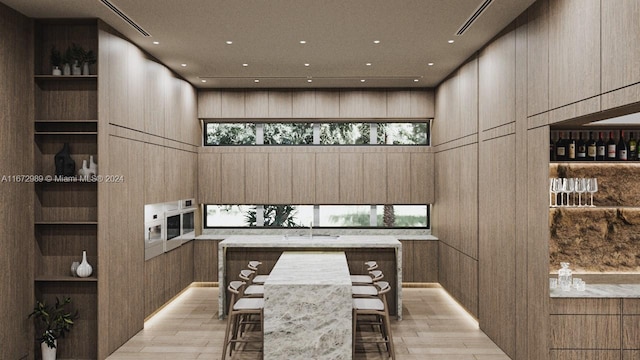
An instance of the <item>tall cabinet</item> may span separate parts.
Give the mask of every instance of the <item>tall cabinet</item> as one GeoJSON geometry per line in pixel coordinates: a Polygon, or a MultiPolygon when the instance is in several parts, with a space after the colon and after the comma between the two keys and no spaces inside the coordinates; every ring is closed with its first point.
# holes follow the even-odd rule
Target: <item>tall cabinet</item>
{"type": "Polygon", "coordinates": [[[53,302],[56,297],[71,297],[73,308],[78,310],[79,315],[71,332],[58,344],[58,358],[97,359],[98,299],[99,266],[97,254],[98,218],[98,185],[96,181],[71,181],[55,177],[54,157],[67,143],[77,172],[82,166],[83,160],[88,160],[91,155],[98,164],[98,77],[95,66],[90,66],[90,75],[52,75],[50,56],[53,46],[64,54],[68,46],[78,45],[97,54],[98,50],[97,20],[39,20],[35,22],[34,43],[34,89],[35,93],[34,146],[34,174],[43,176],[34,182],[35,286],[35,298],[53,302]],[[87,259],[93,268],[92,276],[81,278],[72,276],[71,265],[73,261],[81,261],[83,251],[87,252],[87,259]]]}

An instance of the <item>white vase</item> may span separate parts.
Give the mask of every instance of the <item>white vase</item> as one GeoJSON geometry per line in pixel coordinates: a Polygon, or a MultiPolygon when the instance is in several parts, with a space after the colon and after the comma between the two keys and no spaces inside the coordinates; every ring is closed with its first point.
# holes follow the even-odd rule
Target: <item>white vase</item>
{"type": "Polygon", "coordinates": [[[63,75],[62,74],[62,70],[58,67],[60,66],[54,66],[52,70],[52,75],[57,76],[63,75]]]}
{"type": "Polygon", "coordinates": [[[57,342],[57,340],[54,340],[54,345],[56,346],[55,348],[51,348],[45,343],[47,342],[42,342],[41,345],[42,359],[45,360],[55,360],[56,358],[57,342]]]}
{"type": "Polygon", "coordinates": [[[83,179],[88,180],[89,178],[89,168],[87,164],[87,160],[83,160],[83,162],[82,166],[78,171],[78,176],[82,178],[83,179]]]}
{"type": "Polygon", "coordinates": [[[77,60],[76,60],[72,66],[72,75],[81,75],[81,67],[77,60]]]}
{"type": "Polygon", "coordinates": [[[86,251],[83,251],[83,254],[82,261],[76,270],[77,275],[82,278],[89,277],[92,273],[92,267],[87,261],[86,255],[86,251]]]}
{"type": "Polygon", "coordinates": [[[69,63],[65,63],[63,67],[63,75],[67,75],[65,76],[71,75],[71,68],[69,63]]]}
{"type": "Polygon", "coordinates": [[[71,272],[72,276],[76,277],[77,275],[77,269],[80,263],[78,261],[74,261],[71,266],[71,272]]]}
{"type": "Polygon", "coordinates": [[[94,162],[94,159],[92,155],[90,157],[89,166],[89,170],[90,176],[96,176],[97,174],[97,163],[94,162]]]}
{"type": "Polygon", "coordinates": [[[89,64],[85,62],[86,63],[83,63],[82,71],[82,75],[90,75],[89,64]]]}

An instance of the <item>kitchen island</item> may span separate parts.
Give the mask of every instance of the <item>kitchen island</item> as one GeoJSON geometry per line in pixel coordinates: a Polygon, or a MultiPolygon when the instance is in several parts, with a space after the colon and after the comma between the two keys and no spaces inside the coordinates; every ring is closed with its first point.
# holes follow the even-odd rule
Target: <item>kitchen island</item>
{"type": "MultiPolygon", "coordinates": [[[[367,236],[361,235],[327,236],[241,235],[230,236],[220,242],[218,247],[219,285],[221,290],[219,294],[219,312],[221,319],[228,309],[226,285],[230,281],[237,280],[240,270],[247,268],[248,261],[257,260],[263,263],[258,270],[258,274],[268,274],[273,268],[283,251],[291,250],[300,251],[308,250],[313,251],[323,250],[344,251],[346,255],[350,274],[367,274],[365,261],[375,260],[385,275],[385,280],[391,284],[392,289],[388,296],[390,314],[396,316],[399,321],[402,317],[402,245],[394,236],[367,236]]],[[[299,271],[306,271],[303,267],[299,271]]]]}

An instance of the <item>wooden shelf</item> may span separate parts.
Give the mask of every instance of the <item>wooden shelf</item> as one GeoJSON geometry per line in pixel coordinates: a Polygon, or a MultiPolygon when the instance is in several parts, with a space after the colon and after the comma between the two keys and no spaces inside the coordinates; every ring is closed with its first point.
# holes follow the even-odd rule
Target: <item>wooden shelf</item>
{"type": "Polygon", "coordinates": [[[97,132],[34,132],[35,135],[97,135],[97,132]]]}
{"type": "Polygon", "coordinates": [[[69,226],[78,225],[96,225],[99,223],[96,221],[36,221],[35,224],[37,226],[64,226],[71,225],[69,226]]]}
{"type": "Polygon", "coordinates": [[[53,275],[43,275],[39,276],[36,276],[35,279],[36,282],[96,282],[98,281],[97,277],[92,276],[84,278],[75,277],[71,276],[53,275]]]}
{"type": "Polygon", "coordinates": [[[549,165],[564,165],[569,166],[569,165],[573,166],[576,165],[588,166],[619,165],[635,165],[640,166],[640,161],[551,161],[549,165]]]}
{"type": "Polygon", "coordinates": [[[75,124],[80,123],[97,123],[98,121],[99,120],[91,119],[93,120],[77,119],[39,119],[35,120],[35,123],[71,123],[75,124]]]}
{"type": "Polygon", "coordinates": [[[63,81],[86,80],[97,80],[98,75],[34,75],[35,80],[49,81],[53,80],[54,81],[63,81]]]}

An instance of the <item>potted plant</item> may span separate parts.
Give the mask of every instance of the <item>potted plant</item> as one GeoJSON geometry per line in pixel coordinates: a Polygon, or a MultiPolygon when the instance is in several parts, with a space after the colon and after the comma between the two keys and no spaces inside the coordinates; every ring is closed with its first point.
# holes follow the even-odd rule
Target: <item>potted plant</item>
{"type": "Polygon", "coordinates": [[[41,343],[42,357],[43,360],[55,360],[56,356],[57,342],[57,338],[64,338],[74,325],[74,321],[78,316],[77,310],[73,313],[66,309],[66,305],[72,303],[69,297],[64,298],[63,301],[56,297],[56,301],[54,305],[47,305],[45,301],[37,301],[32,313],[29,314],[29,318],[33,317],[36,321],[36,325],[37,341],[41,343]]]}
{"type": "Polygon", "coordinates": [[[63,71],[63,75],[71,75],[71,63],[73,62],[73,58],[71,50],[71,47],[67,47],[63,56],[62,57],[63,71]]]}
{"type": "Polygon", "coordinates": [[[91,50],[90,50],[83,53],[83,58],[81,59],[82,69],[82,74],[85,75],[90,75],[89,66],[95,63],[96,63],[96,57],[93,51],[91,50]]]}
{"type": "Polygon", "coordinates": [[[77,43],[72,43],[69,51],[72,75],[81,75],[81,70],[82,62],[84,58],[86,53],[82,46],[75,44],[77,43]]]}
{"type": "Polygon", "coordinates": [[[62,62],[62,56],[60,51],[55,48],[55,46],[51,47],[50,60],[52,67],[52,75],[61,75],[62,73],[60,66],[61,66],[62,62]]]}

